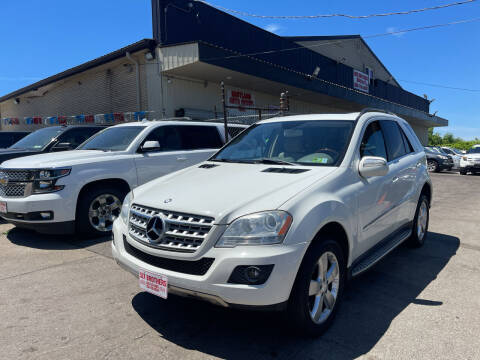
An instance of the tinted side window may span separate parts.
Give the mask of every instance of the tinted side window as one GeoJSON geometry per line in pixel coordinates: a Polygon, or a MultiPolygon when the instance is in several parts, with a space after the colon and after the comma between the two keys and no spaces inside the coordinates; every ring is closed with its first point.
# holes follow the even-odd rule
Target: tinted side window
{"type": "Polygon", "coordinates": [[[376,121],[369,124],[364,134],[361,144],[360,149],[360,153],[361,157],[368,156],[375,156],[382,157],[387,159],[386,149],[385,146],[384,139],[381,128],[378,122],[376,121]]]}
{"type": "Polygon", "coordinates": [[[385,138],[386,145],[388,157],[388,161],[394,160],[406,154],[406,152],[401,132],[396,122],[388,120],[380,121],[381,125],[385,138]]]}
{"type": "Polygon", "coordinates": [[[72,144],[72,147],[76,147],[83,143],[87,139],[97,132],[101,130],[101,128],[93,128],[90,127],[86,128],[76,128],[68,130],[61,135],[58,139],[60,143],[68,143],[72,144]]]}
{"type": "Polygon", "coordinates": [[[160,151],[177,151],[183,149],[181,138],[177,126],[162,126],[155,129],[146,137],[145,141],[158,141],[160,144],[160,151]]]}
{"type": "Polygon", "coordinates": [[[399,126],[400,133],[401,133],[404,144],[405,149],[407,154],[410,153],[414,152],[413,148],[408,138],[401,127],[397,124],[398,128],[399,126]]]}
{"type": "Polygon", "coordinates": [[[180,134],[184,148],[188,150],[201,149],[213,149],[222,147],[223,145],[219,132],[215,126],[204,126],[186,125],[184,126],[178,126],[178,130],[180,134]]]}

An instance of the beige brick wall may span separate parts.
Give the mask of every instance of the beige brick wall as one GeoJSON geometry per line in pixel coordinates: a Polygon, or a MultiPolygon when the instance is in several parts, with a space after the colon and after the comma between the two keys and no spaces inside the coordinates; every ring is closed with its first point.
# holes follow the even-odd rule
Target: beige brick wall
{"type": "MultiPolygon", "coordinates": [[[[19,96],[20,104],[15,104],[13,98],[0,103],[0,118],[14,117],[19,118],[22,123],[24,117],[43,116],[72,116],[82,114],[99,114],[117,112],[128,112],[137,111],[136,96],[136,83],[135,66],[125,57],[46,86],[19,96]]],[[[147,110],[146,70],[143,52],[132,54],[140,63],[141,110],[147,110]]],[[[1,131],[9,131],[40,128],[40,125],[5,126],[2,121],[1,131]]]]}

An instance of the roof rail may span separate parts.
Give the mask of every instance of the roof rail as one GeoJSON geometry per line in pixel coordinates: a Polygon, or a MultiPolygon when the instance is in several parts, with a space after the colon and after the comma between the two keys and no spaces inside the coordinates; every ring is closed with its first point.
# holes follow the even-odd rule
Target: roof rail
{"type": "Polygon", "coordinates": [[[357,117],[356,120],[357,122],[363,114],[370,112],[379,112],[392,115],[397,116],[397,115],[389,111],[381,109],[375,108],[365,108],[364,109],[363,108],[357,117]]]}

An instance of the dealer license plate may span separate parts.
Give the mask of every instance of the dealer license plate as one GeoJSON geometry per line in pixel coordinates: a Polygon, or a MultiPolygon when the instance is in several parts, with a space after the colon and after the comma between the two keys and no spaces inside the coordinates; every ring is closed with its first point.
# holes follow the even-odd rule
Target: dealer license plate
{"type": "Polygon", "coordinates": [[[163,275],[151,273],[144,270],[139,270],[139,280],[140,288],[150,293],[165,299],[167,299],[168,289],[168,278],[163,275]]]}
{"type": "Polygon", "coordinates": [[[3,201],[0,201],[0,213],[7,213],[7,202],[3,201]]]}

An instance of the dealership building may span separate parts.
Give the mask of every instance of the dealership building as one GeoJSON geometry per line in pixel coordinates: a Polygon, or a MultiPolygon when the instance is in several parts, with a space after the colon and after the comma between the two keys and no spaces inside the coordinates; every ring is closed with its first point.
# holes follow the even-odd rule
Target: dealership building
{"type": "Polygon", "coordinates": [[[175,117],[187,117],[198,120],[223,119],[221,83],[225,83],[226,105],[241,105],[240,109],[228,109],[228,117],[233,121],[258,119],[259,114],[247,108],[262,107],[264,117],[278,113],[280,93],[289,91],[289,113],[296,114],[326,112],[337,113],[359,111],[367,106],[395,113],[408,121],[424,144],[428,141],[427,128],[448,125],[448,120],[430,114],[429,100],[404,90],[367,44],[359,35],[282,37],[257,27],[199,1],[179,0],[152,0],[153,36],[113,52],[0,97],[1,131],[32,129],[66,122],[116,122],[143,118],[156,119],[175,117]]]}

